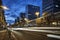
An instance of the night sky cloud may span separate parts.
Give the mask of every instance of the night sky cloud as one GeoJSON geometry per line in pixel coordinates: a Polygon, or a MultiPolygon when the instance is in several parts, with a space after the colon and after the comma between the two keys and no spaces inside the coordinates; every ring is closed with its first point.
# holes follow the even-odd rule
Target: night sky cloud
{"type": "Polygon", "coordinates": [[[8,17],[6,17],[6,21],[7,20],[11,19],[9,20],[11,21],[13,17],[14,20],[18,15],[19,17],[20,12],[25,12],[26,10],[26,5],[29,4],[30,4],[42,7],[41,4],[41,0],[1,0],[3,1],[3,5],[8,7],[10,9],[5,11],[5,16],[8,16],[8,17]],[[16,15],[16,17],[15,17],[11,15],[16,15]],[[9,15],[10,16],[7,15],[8,13],[9,15]],[[9,17],[12,17],[10,18],[7,18],[9,17]]]}

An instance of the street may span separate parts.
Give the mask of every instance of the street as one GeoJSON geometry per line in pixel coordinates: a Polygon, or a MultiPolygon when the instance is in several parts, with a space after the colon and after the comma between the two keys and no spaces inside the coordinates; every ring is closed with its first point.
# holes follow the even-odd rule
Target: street
{"type": "Polygon", "coordinates": [[[14,31],[13,34],[10,35],[14,37],[8,38],[9,34],[8,36],[7,32],[0,33],[0,40],[43,40],[44,37],[44,40],[47,40],[47,37],[44,35],[39,34],[39,33],[34,32],[30,33],[32,32],[22,31],[16,32],[18,31],[14,31]]]}
{"type": "Polygon", "coordinates": [[[54,32],[50,31],[48,33],[48,30],[36,30],[27,28],[23,29],[25,28],[18,28],[20,29],[16,28],[15,27],[15,31],[13,27],[13,30],[12,28],[8,28],[8,30],[1,30],[0,33],[0,40],[60,40],[60,33],[59,35],[60,32],[58,30],[56,34],[54,30],[54,32]],[[16,29],[17,29],[17,30],[16,31],[16,29]],[[10,30],[10,31],[9,32],[9,30],[10,30]],[[44,33],[44,31],[45,31],[45,32],[44,33]]]}
{"type": "Polygon", "coordinates": [[[0,40],[8,40],[8,38],[7,31],[5,30],[1,30],[0,33],[0,40]]]}
{"type": "Polygon", "coordinates": [[[60,0],[0,0],[0,40],[60,40],[60,0]]]}

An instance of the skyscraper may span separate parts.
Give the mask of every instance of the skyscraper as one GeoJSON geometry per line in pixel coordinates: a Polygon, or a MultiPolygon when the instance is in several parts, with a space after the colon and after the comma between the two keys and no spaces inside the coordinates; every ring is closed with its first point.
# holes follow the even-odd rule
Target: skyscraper
{"type": "Polygon", "coordinates": [[[27,17],[29,20],[36,19],[37,17],[35,13],[38,12],[39,12],[38,18],[39,17],[40,17],[40,7],[38,6],[31,5],[27,5],[26,10],[27,17]]]}
{"type": "Polygon", "coordinates": [[[42,5],[43,9],[43,13],[46,12],[50,13],[51,14],[55,13],[60,11],[60,0],[42,0],[42,3],[43,7],[42,5]]]}
{"type": "MultiPolygon", "coordinates": [[[[60,23],[60,0],[42,0],[42,4],[43,14],[46,13],[47,13],[47,17],[45,14],[45,18],[48,24],[53,24],[51,23],[56,22],[58,26],[58,21],[60,23]]],[[[60,24],[59,24],[59,25],[60,25],[60,24]]]]}

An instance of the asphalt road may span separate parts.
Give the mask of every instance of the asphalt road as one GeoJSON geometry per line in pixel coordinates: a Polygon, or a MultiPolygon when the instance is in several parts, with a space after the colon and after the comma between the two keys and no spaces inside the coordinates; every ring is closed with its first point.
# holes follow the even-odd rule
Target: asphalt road
{"type": "Polygon", "coordinates": [[[22,31],[17,31],[19,32],[15,31],[14,34],[17,39],[18,40],[48,40],[47,36],[44,35],[46,34],[36,32],[32,32],[22,31]],[[18,36],[17,37],[17,35],[18,35],[18,36]]]}
{"type": "Polygon", "coordinates": [[[41,35],[40,33],[33,32],[21,31],[13,31],[10,36],[10,38],[8,33],[7,30],[2,30],[0,33],[0,40],[47,40],[47,37],[45,35],[41,35]]]}
{"type": "Polygon", "coordinates": [[[8,40],[7,31],[5,30],[1,30],[0,33],[0,40],[8,40]]]}
{"type": "Polygon", "coordinates": [[[15,40],[15,39],[11,34],[9,38],[9,34],[7,30],[1,30],[0,33],[0,40],[15,40]]]}
{"type": "MultiPolygon", "coordinates": [[[[32,30],[31,31],[28,31],[23,29],[23,30],[13,30],[11,29],[11,31],[10,30],[7,31],[7,30],[2,30],[0,31],[0,40],[60,40],[60,39],[52,38],[47,36],[47,33],[44,32],[40,32],[35,30],[35,31],[32,31],[32,30]]],[[[57,37],[60,38],[60,36],[57,37]]],[[[60,35],[60,34],[57,34],[60,35]]],[[[50,34],[52,34],[50,33],[50,34]]],[[[51,32],[51,31],[50,32],[51,32]]],[[[48,33],[49,34],[49,33],[48,33]]],[[[50,36],[51,36],[51,35],[50,36]]]]}

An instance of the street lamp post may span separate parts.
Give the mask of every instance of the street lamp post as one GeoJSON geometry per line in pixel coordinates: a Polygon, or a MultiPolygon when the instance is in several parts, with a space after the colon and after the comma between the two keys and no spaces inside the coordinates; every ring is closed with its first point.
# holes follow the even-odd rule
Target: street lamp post
{"type": "Polygon", "coordinates": [[[40,12],[36,12],[35,14],[37,17],[36,24],[37,24],[39,13],[40,12]]]}
{"type": "Polygon", "coordinates": [[[6,10],[10,9],[5,6],[0,6],[2,9],[6,10]]]}

